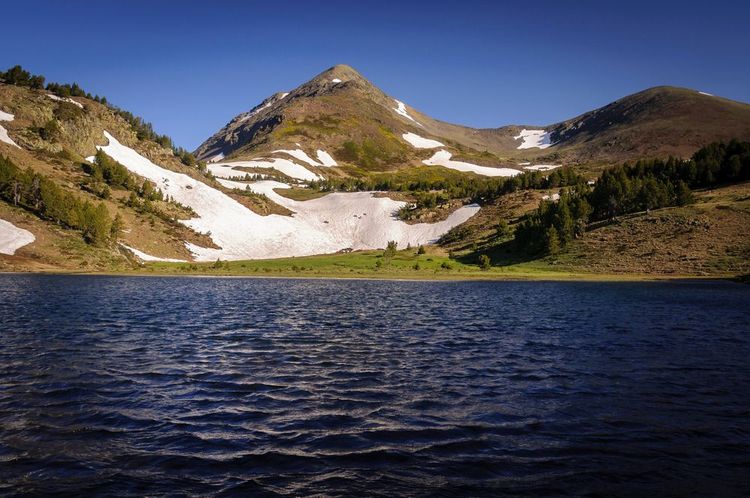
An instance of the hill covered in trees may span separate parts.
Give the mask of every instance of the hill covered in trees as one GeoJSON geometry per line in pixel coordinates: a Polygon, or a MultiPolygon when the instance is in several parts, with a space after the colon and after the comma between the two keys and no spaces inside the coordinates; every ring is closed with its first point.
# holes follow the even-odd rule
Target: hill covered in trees
{"type": "Polygon", "coordinates": [[[692,189],[708,188],[750,180],[750,142],[731,141],[727,144],[713,143],[697,151],[691,160],[641,160],[632,165],[626,164],[604,170],[592,190],[580,185],[563,191],[557,201],[542,201],[538,209],[524,220],[515,231],[515,239],[520,249],[533,253],[545,252],[555,254],[575,237],[583,236],[588,223],[611,219],[626,214],[672,206],[684,206],[693,202],[694,198],[692,189]]]}

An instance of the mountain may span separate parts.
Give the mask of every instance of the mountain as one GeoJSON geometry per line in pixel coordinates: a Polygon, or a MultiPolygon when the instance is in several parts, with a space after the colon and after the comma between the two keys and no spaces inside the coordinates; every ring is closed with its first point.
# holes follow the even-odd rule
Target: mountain
{"type": "MultiPolygon", "coordinates": [[[[139,260],[215,261],[309,255],[355,249],[382,248],[391,240],[403,246],[429,243],[478,212],[479,205],[459,205],[431,223],[407,223],[393,216],[407,201],[366,192],[319,194],[302,190],[305,200],[289,184],[271,180],[252,183],[216,178],[191,161],[183,151],[170,149],[168,137],[158,136],[140,119],[74,87],[48,86],[48,90],[31,82],[40,77],[19,77],[14,70],[4,83],[0,73],[0,220],[0,252],[8,253],[0,259],[0,266],[16,269],[67,268],[97,270],[128,267],[139,260]]],[[[287,172],[310,172],[289,159],[287,172]]],[[[321,90],[313,85],[299,91],[314,94],[321,90]]]]}
{"type": "MultiPolygon", "coordinates": [[[[416,148],[403,134],[438,142],[455,159],[472,165],[502,167],[516,169],[525,162],[571,165],[607,165],[647,157],[688,157],[701,146],[712,141],[750,138],[750,105],[686,89],[671,87],[657,87],[622,98],[606,106],[562,122],[544,126],[514,125],[490,129],[475,129],[436,120],[387,95],[349,66],[338,64],[292,91],[273,95],[254,108],[235,117],[223,128],[199,146],[195,153],[200,159],[217,161],[289,156],[273,151],[298,149],[313,157],[318,149],[328,152],[341,168],[337,171],[325,170],[328,175],[356,175],[374,171],[388,171],[421,164],[432,156],[439,147],[416,148]]],[[[464,167],[482,173],[498,173],[491,170],[464,167]]]]}
{"type": "MultiPolygon", "coordinates": [[[[648,90],[565,122],[543,127],[517,126],[478,130],[438,121],[385,94],[349,66],[334,66],[291,92],[275,94],[254,108],[236,117],[195,152],[206,164],[177,147],[141,119],[74,85],[44,84],[44,80],[17,67],[0,74],[0,270],[132,271],[146,262],[172,261],[189,262],[177,271],[192,271],[200,261],[222,268],[223,261],[293,257],[383,248],[393,241],[401,248],[443,241],[445,250],[437,246],[428,249],[431,258],[470,257],[496,244],[500,232],[506,238],[498,251],[505,251],[508,236],[540,200],[597,177],[596,169],[614,161],[672,154],[685,157],[706,141],[750,138],[747,105],[687,90],[664,87],[648,90]]],[[[737,260],[745,257],[747,245],[729,235],[747,233],[746,181],[715,205],[712,193],[701,193],[705,211],[683,209],[686,219],[672,225],[675,231],[710,223],[712,230],[701,239],[707,258],[722,259],[712,247],[719,237],[737,260]]],[[[745,152],[725,154],[726,150],[716,145],[719,171],[705,157],[694,185],[705,186],[729,178],[738,183],[749,160],[745,152]]],[[[640,180],[628,183],[634,203],[673,202],[674,188],[640,180]]],[[[610,254],[620,232],[613,229],[603,244],[575,243],[582,250],[610,254]]],[[[631,242],[633,261],[649,235],[640,222],[631,242]]],[[[381,257],[372,253],[351,272],[374,271],[381,267],[361,264],[381,257]]],[[[670,227],[661,232],[664,254],[682,254],[668,246],[670,227]]],[[[446,259],[427,259],[437,271],[452,267],[446,259]]],[[[721,271],[738,271],[736,264],[721,271]]]]}
{"type": "Polygon", "coordinates": [[[650,89],[625,97],[603,107],[566,121],[550,126],[552,140],[559,143],[561,158],[581,162],[618,162],[646,157],[664,157],[671,156],[687,158],[702,146],[708,143],[736,138],[747,140],[750,136],[750,105],[688,89],[663,86],[650,89]]]}

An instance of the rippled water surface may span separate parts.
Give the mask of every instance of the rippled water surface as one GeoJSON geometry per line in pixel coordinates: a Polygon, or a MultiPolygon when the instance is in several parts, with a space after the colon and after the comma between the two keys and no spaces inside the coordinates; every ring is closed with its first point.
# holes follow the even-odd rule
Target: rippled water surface
{"type": "Polygon", "coordinates": [[[204,495],[443,496],[523,495],[540,496],[742,496],[750,493],[750,287],[726,283],[567,283],[521,282],[473,283],[92,277],[0,275],[0,494],[204,495]]]}

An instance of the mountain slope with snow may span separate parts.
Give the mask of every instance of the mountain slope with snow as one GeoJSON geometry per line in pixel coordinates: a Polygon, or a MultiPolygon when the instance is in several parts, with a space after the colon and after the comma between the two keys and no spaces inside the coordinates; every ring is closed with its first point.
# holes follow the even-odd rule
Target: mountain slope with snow
{"type": "MultiPolygon", "coordinates": [[[[385,247],[388,241],[396,241],[400,246],[426,244],[434,241],[451,228],[467,220],[479,210],[478,206],[465,206],[455,211],[444,221],[431,224],[408,224],[395,218],[395,212],[406,203],[383,197],[377,197],[369,192],[347,193],[333,193],[317,199],[305,201],[294,201],[276,193],[275,189],[290,188],[285,184],[273,181],[248,183],[250,189],[293,211],[293,216],[270,215],[265,217],[255,213],[224,193],[191,177],[162,168],[132,149],[121,144],[111,134],[104,132],[109,144],[97,147],[136,174],[152,181],[168,196],[193,210],[197,216],[182,223],[201,233],[210,233],[210,238],[219,248],[208,248],[189,243],[187,247],[197,261],[256,259],[331,253],[344,249],[369,249],[385,247]]],[[[215,169],[221,165],[210,165],[215,169]]],[[[236,182],[232,186],[242,185],[236,182]]]]}
{"type": "Polygon", "coordinates": [[[372,145],[384,151],[367,170],[385,171],[417,165],[427,158],[414,149],[444,147],[455,156],[464,151],[476,155],[488,152],[496,158],[492,164],[476,164],[482,167],[514,168],[518,162],[528,161],[569,165],[585,163],[611,164],[646,156],[651,157],[673,155],[686,157],[706,143],[734,138],[750,139],[750,106],[692,90],[670,87],[658,87],[625,97],[606,106],[569,120],[545,126],[506,126],[490,129],[476,129],[439,121],[415,109],[399,98],[387,95],[349,66],[340,65],[331,68],[286,94],[277,93],[250,111],[240,114],[198,148],[195,153],[206,161],[219,154],[232,159],[254,159],[254,155],[271,153],[280,149],[301,149],[312,158],[316,149],[326,150],[339,165],[363,166],[352,159],[351,150],[372,145]]]}

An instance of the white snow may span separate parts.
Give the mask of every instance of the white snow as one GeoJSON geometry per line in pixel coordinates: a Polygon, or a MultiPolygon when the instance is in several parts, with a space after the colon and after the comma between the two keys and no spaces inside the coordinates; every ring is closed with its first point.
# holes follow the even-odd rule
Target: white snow
{"type": "Polygon", "coordinates": [[[393,100],[397,103],[397,107],[392,109],[395,111],[395,112],[421,126],[423,126],[419,123],[412,117],[408,114],[406,107],[404,103],[396,99],[393,100]]]}
{"type": "Polygon", "coordinates": [[[13,255],[17,249],[18,249],[35,241],[35,236],[27,230],[17,227],[11,223],[0,218],[0,254],[13,255]]]}
{"type": "MultiPolygon", "coordinates": [[[[227,188],[232,189],[246,190],[249,184],[245,182],[241,182],[217,177],[216,180],[218,182],[223,186],[227,188]]],[[[261,175],[264,177],[266,175],[261,175]]]]}
{"type": "Polygon", "coordinates": [[[329,153],[323,150],[318,149],[316,152],[317,157],[323,167],[331,167],[338,166],[337,163],[329,153]]]}
{"type": "Polygon", "coordinates": [[[282,99],[288,96],[289,94],[289,92],[286,92],[282,94],[279,98],[280,99],[282,99]]]}
{"type": "MultiPolygon", "coordinates": [[[[451,214],[448,219],[438,223],[409,225],[397,219],[394,213],[406,203],[383,197],[375,197],[372,192],[334,193],[308,201],[295,201],[279,195],[272,189],[290,187],[283,183],[264,181],[249,184],[252,190],[267,195],[271,200],[295,212],[293,216],[270,215],[262,216],[253,212],[224,193],[188,176],[162,168],[116,140],[108,132],[104,133],[110,144],[97,147],[122,164],[132,172],[155,182],[163,193],[195,211],[197,217],[181,222],[200,233],[210,233],[211,240],[222,249],[213,249],[185,243],[197,261],[228,260],[283,257],[330,253],[346,248],[361,249],[382,248],[392,239],[402,247],[432,242],[451,228],[467,220],[480,209],[477,205],[464,206],[451,214]]],[[[245,184],[232,182],[232,188],[245,184]]]]}
{"type": "MultiPolygon", "coordinates": [[[[4,127],[0,125],[0,141],[16,147],[20,148],[9,136],[7,131],[4,127]]],[[[14,119],[14,115],[0,110],[0,121],[11,121],[14,119]]]]}
{"type": "Polygon", "coordinates": [[[323,178],[300,165],[299,165],[290,160],[281,158],[272,158],[268,159],[261,158],[253,160],[225,162],[215,163],[207,165],[212,174],[218,177],[231,178],[244,178],[246,174],[253,174],[248,172],[233,169],[237,167],[274,169],[292,178],[307,181],[319,180],[323,178]]]}
{"type": "Polygon", "coordinates": [[[127,245],[121,242],[120,245],[130,251],[136,256],[143,261],[149,262],[149,261],[172,262],[186,262],[185,260],[166,258],[162,258],[150,255],[146,253],[127,245]]]}
{"type": "Polygon", "coordinates": [[[66,97],[62,98],[56,95],[52,94],[46,94],[50,99],[58,101],[63,101],[71,103],[77,106],[82,109],[83,109],[83,105],[76,101],[71,98],[66,97]]]}
{"type": "Polygon", "coordinates": [[[219,153],[211,158],[208,162],[211,163],[217,162],[223,160],[225,156],[223,153],[219,153]]]}
{"type": "Polygon", "coordinates": [[[435,140],[424,138],[412,132],[402,134],[403,139],[410,143],[414,147],[420,149],[426,149],[440,147],[445,145],[440,142],[435,140]]]}
{"type": "Polygon", "coordinates": [[[459,161],[451,160],[452,154],[445,150],[436,151],[430,159],[423,160],[422,162],[427,165],[440,166],[464,172],[473,172],[485,176],[499,176],[508,177],[522,173],[518,170],[509,168],[500,168],[481,166],[459,161]]]}
{"type": "Polygon", "coordinates": [[[342,80],[338,78],[335,78],[331,80],[332,83],[337,84],[342,82],[342,80]]]}
{"type": "Polygon", "coordinates": [[[560,167],[563,165],[542,164],[537,165],[527,166],[523,167],[524,170],[535,171],[549,171],[560,167]]]}
{"type": "Polygon", "coordinates": [[[288,150],[281,149],[272,151],[274,153],[285,153],[297,159],[310,165],[310,166],[319,167],[322,165],[316,161],[308,156],[302,149],[298,149],[288,150]]]}
{"type": "Polygon", "coordinates": [[[273,103],[274,102],[269,102],[254,110],[249,112],[244,116],[241,117],[238,122],[243,122],[247,120],[256,115],[265,109],[270,107],[273,103]]]}
{"type": "Polygon", "coordinates": [[[523,139],[522,144],[516,148],[519,149],[524,149],[537,148],[544,149],[553,145],[551,142],[551,134],[543,130],[531,130],[523,129],[518,136],[512,137],[516,140],[523,139]]]}
{"type": "Polygon", "coordinates": [[[697,92],[702,95],[709,96],[713,97],[715,95],[705,92],[701,91],[697,92]]]}
{"type": "Polygon", "coordinates": [[[542,198],[542,200],[546,200],[554,202],[554,201],[558,201],[560,199],[560,195],[559,193],[555,193],[551,195],[544,195],[542,198]]]}

